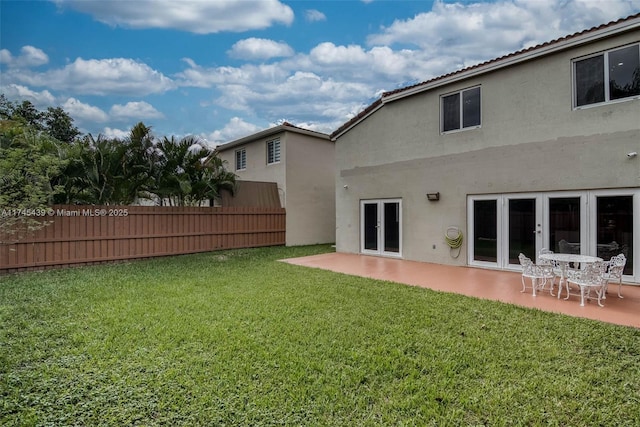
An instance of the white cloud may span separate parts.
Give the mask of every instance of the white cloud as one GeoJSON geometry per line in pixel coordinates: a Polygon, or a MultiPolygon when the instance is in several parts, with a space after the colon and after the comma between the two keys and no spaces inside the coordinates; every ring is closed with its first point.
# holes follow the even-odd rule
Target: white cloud
{"type": "Polygon", "coordinates": [[[276,81],[286,78],[289,74],[285,67],[280,64],[265,64],[255,65],[249,64],[238,67],[233,67],[227,66],[212,68],[205,68],[200,66],[190,59],[184,59],[185,63],[189,64],[189,68],[176,75],[179,85],[184,86],[201,87],[205,88],[221,84],[236,84],[249,85],[255,81],[269,80],[276,81]]]}
{"type": "Polygon", "coordinates": [[[266,59],[278,57],[288,57],[293,55],[294,51],[288,44],[267,39],[255,38],[251,38],[237,41],[228,52],[229,56],[240,59],[266,59]]]}
{"type": "Polygon", "coordinates": [[[49,63],[49,57],[42,50],[31,46],[27,45],[22,47],[20,55],[16,57],[12,55],[10,51],[6,49],[0,50],[0,63],[6,64],[10,67],[16,68],[23,67],[35,67],[49,63]]]}
{"type": "MultiPolygon", "coordinates": [[[[434,57],[451,58],[443,64],[451,65],[456,63],[462,66],[468,66],[547,41],[637,12],[640,7],[640,1],[636,0],[627,1],[617,0],[600,1],[588,0],[568,0],[560,2],[553,0],[516,0],[465,4],[461,3],[446,3],[441,0],[437,0],[430,11],[405,20],[397,20],[387,27],[382,27],[380,32],[370,35],[367,41],[369,45],[378,46],[408,45],[417,47],[422,53],[434,57]]],[[[437,72],[446,73],[455,69],[442,69],[437,72]]]]}
{"type": "Polygon", "coordinates": [[[62,104],[62,108],[73,118],[76,119],[80,122],[106,122],[109,118],[107,114],[99,108],[82,102],[74,98],[69,98],[62,104]]]}
{"type": "Polygon", "coordinates": [[[305,17],[306,21],[311,22],[326,21],[326,17],[325,14],[317,10],[313,9],[310,9],[305,11],[305,17]]]}
{"type": "Polygon", "coordinates": [[[6,49],[0,49],[0,64],[9,64],[14,60],[10,51],[6,49]]]}
{"type": "Polygon", "coordinates": [[[24,86],[15,84],[11,84],[0,86],[0,91],[9,99],[28,100],[37,107],[42,108],[47,108],[55,103],[55,97],[47,90],[39,91],[41,92],[34,91],[24,86]]]}
{"type": "Polygon", "coordinates": [[[215,100],[216,104],[225,108],[243,112],[273,121],[281,117],[290,117],[292,122],[317,121],[324,121],[339,122],[345,119],[355,106],[360,106],[363,100],[370,98],[373,91],[372,87],[363,83],[347,81],[338,81],[309,72],[297,71],[283,80],[275,81],[257,81],[250,85],[229,84],[217,86],[222,95],[215,100]]]}
{"type": "Polygon", "coordinates": [[[163,118],[164,116],[160,111],[156,110],[153,106],[146,102],[142,101],[130,102],[124,105],[117,104],[112,106],[110,110],[110,115],[115,119],[129,119],[131,118],[136,119],[159,118],[163,118]]]}
{"type": "Polygon", "coordinates": [[[209,146],[215,146],[223,143],[232,141],[257,132],[262,129],[255,125],[245,121],[239,117],[234,117],[221,129],[213,132],[207,135],[200,135],[200,137],[206,141],[209,146]]]}
{"type": "Polygon", "coordinates": [[[157,28],[174,29],[201,34],[207,34],[228,31],[237,32],[267,28],[275,24],[291,24],[295,16],[291,8],[277,0],[218,0],[214,1],[186,0],[89,1],[77,0],[54,0],[60,7],[67,6],[75,10],[92,15],[95,19],[108,25],[135,28],[157,28]]]}
{"type": "Polygon", "coordinates": [[[45,86],[55,90],[64,90],[72,93],[102,95],[117,94],[139,96],[163,92],[175,88],[174,82],[169,78],[145,64],[131,59],[119,58],[95,60],[95,59],[86,60],[79,58],[73,62],[60,69],[54,69],[40,73],[23,70],[11,70],[6,74],[8,79],[33,86],[41,87],[45,86]]]}
{"type": "Polygon", "coordinates": [[[335,63],[355,65],[366,62],[366,54],[363,48],[359,45],[341,46],[337,46],[330,42],[322,42],[311,50],[309,55],[311,60],[320,64],[328,64],[335,63]]]}
{"type": "Polygon", "coordinates": [[[101,134],[106,138],[113,139],[117,138],[118,139],[125,139],[129,137],[130,135],[130,130],[123,130],[115,128],[107,127],[106,126],[101,134]]]}

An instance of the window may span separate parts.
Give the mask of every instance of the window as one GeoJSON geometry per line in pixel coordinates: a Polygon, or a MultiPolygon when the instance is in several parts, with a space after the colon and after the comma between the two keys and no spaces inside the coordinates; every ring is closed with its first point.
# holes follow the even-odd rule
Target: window
{"type": "Polygon", "coordinates": [[[267,142],[267,164],[279,163],[280,159],[280,139],[275,139],[267,142]]]}
{"type": "Polygon", "coordinates": [[[575,94],[574,105],[578,107],[632,97],[640,95],[640,43],[602,53],[594,56],[574,61],[574,90],[575,94]]]}
{"type": "Polygon", "coordinates": [[[446,132],[468,128],[474,128],[480,126],[481,122],[481,106],[480,87],[475,87],[441,97],[441,104],[442,132],[446,132]]]}
{"type": "Polygon", "coordinates": [[[242,170],[246,169],[246,150],[247,149],[244,148],[237,150],[235,152],[235,158],[236,170],[242,170]]]}

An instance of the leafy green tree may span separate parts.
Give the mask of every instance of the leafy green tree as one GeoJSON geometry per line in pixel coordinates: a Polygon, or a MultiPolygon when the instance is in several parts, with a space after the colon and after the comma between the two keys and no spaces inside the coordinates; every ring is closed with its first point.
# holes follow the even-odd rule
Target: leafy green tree
{"type": "Polygon", "coordinates": [[[0,236],[0,240],[6,240],[43,227],[49,223],[45,220],[49,205],[53,200],[56,193],[59,189],[51,185],[53,177],[57,176],[66,164],[56,156],[51,154],[51,149],[57,142],[47,135],[41,133],[29,126],[19,122],[7,120],[2,120],[0,124],[0,236]]]}
{"type": "Polygon", "coordinates": [[[0,119],[2,120],[6,120],[11,119],[15,107],[14,106],[13,102],[9,101],[4,94],[0,94],[0,119]]]}
{"type": "Polygon", "coordinates": [[[49,107],[45,113],[43,113],[44,127],[44,131],[57,140],[68,143],[74,142],[81,133],[73,124],[73,118],[65,111],[60,107],[49,107]]]}
{"type": "Polygon", "coordinates": [[[36,109],[34,105],[30,101],[26,100],[19,104],[14,106],[12,115],[10,119],[16,120],[20,120],[22,121],[32,128],[38,131],[44,130],[43,120],[44,118],[44,113],[36,109]]]}

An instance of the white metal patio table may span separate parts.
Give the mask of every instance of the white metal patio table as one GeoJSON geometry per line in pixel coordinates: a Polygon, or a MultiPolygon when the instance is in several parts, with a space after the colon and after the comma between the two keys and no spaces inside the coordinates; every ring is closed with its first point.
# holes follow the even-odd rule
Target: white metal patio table
{"type": "Polygon", "coordinates": [[[564,299],[568,299],[570,295],[567,279],[567,271],[569,263],[592,263],[602,261],[604,260],[598,257],[578,254],[556,253],[547,253],[539,256],[540,259],[556,262],[561,270],[561,276],[557,296],[559,300],[562,292],[562,285],[565,284],[567,292],[567,297],[564,299]]]}

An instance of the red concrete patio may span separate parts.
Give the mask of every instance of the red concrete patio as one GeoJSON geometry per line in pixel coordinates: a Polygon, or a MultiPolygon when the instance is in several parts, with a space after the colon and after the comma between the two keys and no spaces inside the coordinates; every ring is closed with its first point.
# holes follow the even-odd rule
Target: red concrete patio
{"type": "Polygon", "coordinates": [[[580,307],[580,297],[573,295],[567,300],[552,297],[547,290],[534,297],[529,286],[525,293],[521,293],[522,288],[521,275],[516,272],[497,271],[470,267],[460,267],[346,253],[329,253],[312,256],[282,260],[288,263],[303,266],[323,269],[358,276],[390,281],[447,292],[456,293],[479,298],[495,300],[522,306],[579,317],[587,318],[615,324],[640,328],[640,286],[622,285],[623,300],[617,297],[618,284],[610,285],[608,296],[604,303],[605,307],[599,307],[595,299],[585,303],[584,307],[580,307]]]}

